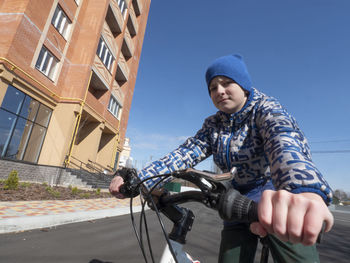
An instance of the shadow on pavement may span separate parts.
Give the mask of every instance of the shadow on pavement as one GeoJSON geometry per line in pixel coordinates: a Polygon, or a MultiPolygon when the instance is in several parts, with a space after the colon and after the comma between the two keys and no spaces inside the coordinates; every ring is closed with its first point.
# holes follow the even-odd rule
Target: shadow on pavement
{"type": "Polygon", "coordinates": [[[97,259],[93,259],[88,263],[112,263],[114,262],[106,261],[102,261],[97,259]]]}

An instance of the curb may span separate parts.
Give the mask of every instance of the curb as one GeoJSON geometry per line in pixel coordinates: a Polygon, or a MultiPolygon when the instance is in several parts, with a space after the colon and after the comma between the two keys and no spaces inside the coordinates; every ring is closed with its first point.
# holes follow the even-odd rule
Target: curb
{"type": "MultiPolygon", "coordinates": [[[[76,212],[51,215],[31,216],[27,216],[14,218],[0,219],[0,234],[11,233],[44,228],[48,228],[66,224],[81,222],[98,219],[128,214],[130,213],[130,207],[123,207],[121,208],[113,209],[109,209],[90,211],[76,212]]],[[[134,212],[138,212],[141,211],[142,206],[133,207],[134,212]]]]}

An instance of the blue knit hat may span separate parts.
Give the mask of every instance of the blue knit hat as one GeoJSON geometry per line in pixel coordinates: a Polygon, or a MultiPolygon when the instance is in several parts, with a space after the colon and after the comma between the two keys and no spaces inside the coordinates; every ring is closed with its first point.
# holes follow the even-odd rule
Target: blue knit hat
{"type": "Polygon", "coordinates": [[[233,80],[238,84],[245,90],[251,92],[252,90],[252,84],[251,79],[246,66],[243,60],[242,56],[236,54],[230,55],[220,57],[213,62],[208,68],[206,72],[206,80],[208,87],[212,79],[217,76],[224,76],[229,78],[233,80]]]}

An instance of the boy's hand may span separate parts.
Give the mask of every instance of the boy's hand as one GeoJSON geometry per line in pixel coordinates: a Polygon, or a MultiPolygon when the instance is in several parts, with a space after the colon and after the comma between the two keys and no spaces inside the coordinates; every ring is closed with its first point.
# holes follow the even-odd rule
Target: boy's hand
{"type": "Polygon", "coordinates": [[[289,241],[293,243],[301,243],[304,245],[313,245],[316,241],[318,236],[321,231],[324,222],[326,223],[325,232],[329,232],[333,225],[334,219],[328,208],[321,197],[317,194],[313,193],[306,193],[294,194],[284,190],[275,191],[267,190],[263,192],[258,208],[259,222],[252,223],[250,226],[251,231],[255,234],[260,236],[264,236],[268,234],[273,234],[283,241],[289,241]]]}
{"type": "Polygon", "coordinates": [[[109,192],[114,196],[119,199],[123,199],[125,198],[123,194],[118,191],[120,191],[120,187],[124,184],[124,181],[122,177],[120,176],[115,176],[112,180],[109,187],[109,192]]]}

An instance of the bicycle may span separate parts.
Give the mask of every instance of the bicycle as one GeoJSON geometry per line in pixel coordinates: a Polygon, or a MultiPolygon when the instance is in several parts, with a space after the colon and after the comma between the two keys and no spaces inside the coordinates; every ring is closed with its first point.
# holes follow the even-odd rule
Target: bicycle
{"type": "MultiPolygon", "coordinates": [[[[212,209],[217,210],[221,218],[225,220],[246,223],[258,222],[257,203],[242,195],[236,190],[232,188],[231,181],[236,172],[235,167],[230,173],[220,174],[214,174],[189,168],[189,169],[177,171],[168,174],[153,176],[152,178],[158,177],[162,178],[149,192],[143,189],[143,193],[140,194],[142,207],[140,219],[140,234],[136,228],[132,206],[133,198],[142,191],[140,186],[150,178],[141,181],[138,177],[135,169],[124,169],[118,171],[118,175],[122,176],[124,180],[124,184],[119,191],[127,197],[130,197],[130,212],[133,228],[144,258],[146,263],[148,262],[143,242],[142,231],[142,222],[144,222],[150,255],[153,263],[154,261],[153,253],[150,242],[145,213],[145,208],[146,204],[156,212],[159,221],[167,243],[165,247],[161,258],[160,263],[201,263],[193,259],[184,249],[187,233],[191,230],[194,219],[194,214],[190,209],[183,207],[177,205],[188,202],[199,202],[212,209]],[[178,193],[170,193],[163,189],[158,191],[157,186],[169,177],[182,179],[194,184],[199,189],[178,193]],[[173,227],[171,232],[167,234],[163,223],[160,217],[160,212],[173,222],[173,227]]],[[[261,237],[260,241],[262,245],[262,249],[260,261],[262,263],[268,262],[269,250],[267,238],[261,237]]],[[[317,240],[320,244],[323,232],[323,228],[317,240]]]]}

